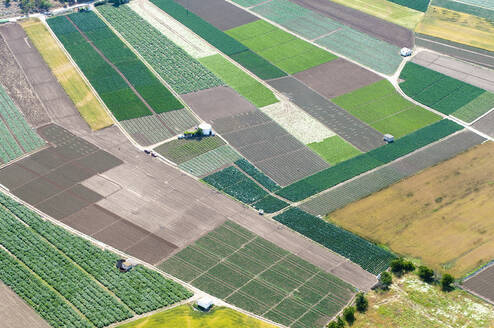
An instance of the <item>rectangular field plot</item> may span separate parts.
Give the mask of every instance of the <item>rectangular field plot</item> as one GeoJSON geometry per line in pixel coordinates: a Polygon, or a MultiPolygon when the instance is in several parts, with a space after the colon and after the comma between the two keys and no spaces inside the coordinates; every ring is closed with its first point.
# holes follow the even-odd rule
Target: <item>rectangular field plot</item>
{"type": "Polygon", "coordinates": [[[459,2],[452,0],[433,0],[432,3],[433,6],[445,8],[455,11],[461,12],[488,19],[494,19],[494,5],[491,7],[486,7],[491,5],[490,1],[485,1],[468,0],[459,2]]]}
{"type": "Polygon", "coordinates": [[[391,2],[410,8],[419,11],[426,12],[429,4],[430,0],[388,0],[391,2]]]}
{"type": "Polygon", "coordinates": [[[160,268],[169,272],[179,272],[179,276],[186,277],[189,283],[243,309],[285,325],[296,324],[304,328],[321,327],[343,307],[353,295],[355,290],[352,286],[287,252],[231,222],[227,222],[161,264],[160,268]],[[193,249],[195,254],[201,257],[189,256],[189,249],[193,249]],[[310,316],[304,315],[312,307],[310,316]]]}
{"type": "Polygon", "coordinates": [[[161,145],[154,150],[159,153],[166,158],[175,163],[179,164],[187,161],[197,156],[207,152],[215,149],[225,144],[221,138],[215,136],[199,139],[180,139],[174,140],[161,145]]]}
{"type": "Polygon", "coordinates": [[[189,160],[179,164],[179,168],[195,176],[200,177],[206,175],[215,170],[232,163],[241,158],[240,154],[229,146],[228,145],[224,145],[217,148],[197,156],[189,160]]]}
{"type": "Polygon", "coordinates": [[[326,139],[320,142],[315,142],[308,145],[311,149],[317,153],[330,164],[334,165],[338,163],[349,159],[362,153],[339,136],[334,136],[326,139]]]}
{"type": "Polygon", "coordinates": [[[462,284],[463,288],[473,292],[478,295],[492,303],[494,300],[494,266],[491,266],[481,271],[472,277],[466,280],[462,284]]]}
{"type": "MultiPolygon", "coordinates": [[[[409,96],[421,103],[437,110],[447,115],[453,114],[454,112],[467,105],[478,97],[487,92],[487,91],[432,70],[414,63],[407,63],[400,76],[404,82],[400,83],[401,89],[409,96]]],[[[483,106],[484,110],[488,106],[483,106]]]]}
{"type": "Polygon", "coordinates": [[[439,120],[440,116],[413,104],[402,97],[386,79],[338,97],[332,99],[333,102],[384,134],[392,134],[396,139],[439,120]]]}
{"type": "Polygon", "coordinates": [[[290,74],[293,74],[335,59],[336,57],[328,52],[312,45],[262,20],[259,20],[248,24],[243,25],[227,31],[228,34],[241,42],[250,49],[272,63],[276,66],[290,74]]]}

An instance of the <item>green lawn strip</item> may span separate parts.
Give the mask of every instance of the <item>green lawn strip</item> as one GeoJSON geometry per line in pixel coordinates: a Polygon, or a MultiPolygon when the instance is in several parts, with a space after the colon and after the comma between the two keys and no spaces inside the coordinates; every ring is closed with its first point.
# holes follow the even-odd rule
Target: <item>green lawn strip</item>
{"type": "Polygon", "coordinates": [[[329,163],[333,165],[347,160],[362,153],[349,143],[339,136],[336,135],[331,137],[327,138],[320,142],[315,142],[308,144],[309,149],[310,148],[318,154],[325,160],[329,163]]]}
{"type": "Polygon", "coordinates": [[[177,139],[161,145],[155,148],[155,151],[171,161],[178,164],[185,162],[197,156],[219,147],[225,144],[223,140],[216,136],[211,137],[206,137],[198,139],[177,139]]]}
{"type": "Polygon", "coordinates": [[[430,0],[388,0],[388,1],[416,10],[424,12],[426,12],[429,4],[430,0]]]}
{"type": "Polygon", "coordinates": [[[253,165],[245,159],[240,159],[235,162],[235,166],[236,165],[243,171],[250,176],[268,190],[272,192],[279,190],[281,187],[275,182],[259,170],[253,165]]]}
{"type": "Polygon", "coordinates": [[[293,74],[307,69],[330,61],[338,57],[324,50],[298,38],[262,20],[258,20],[226,31],[226,33],[246,45],[249,49],[258,54],[275,65],[283,71],[293,74]]]}
{"type": "Polygon", "coordinates": [[[279,190],[277,194],[291,201],[300,201],[306,198],[370,170],[397,159],[403,156],[462,129],[461,126],[449,120],[441,120],[405,136],[397,140],[393,143],[382,146],[364,154],[362,154],[305,178],[279,190]]]}
{"type": "Polygon", "coordinates": [[[259,210],[263,209],[264,213],[274,213],[288,206],[289,204],[271,195],[267,195],[267,196],[253,204],[252,205],[255,209],[259,210]]]}
{"type": "Polygon", "coordinates": [[[467,104],[452,113],[452,115],[465,122],[469,123],[494,108],[494,94],[489,92],[485,92],[467,104]]]}
{"type": "Polygon", "coordinates": [[[349,259],[353,262],[359,265],[365,270],[373,274],[378,274],[387,268],[390,262],[395,256],[391,253],[364,239],[352,233],[307,213],[297,208],[293,208],[273,218],[283,224],[343,256],[349,259]]]}
{"type": "Polygon", "coordinates": [[[217,54],[199,59],[200,62],[231,87],[251,102],[257,107],[263,107],[278,102],[278,100],[271,91],[266,87],[230,62],[221,55],[217,54]]]}

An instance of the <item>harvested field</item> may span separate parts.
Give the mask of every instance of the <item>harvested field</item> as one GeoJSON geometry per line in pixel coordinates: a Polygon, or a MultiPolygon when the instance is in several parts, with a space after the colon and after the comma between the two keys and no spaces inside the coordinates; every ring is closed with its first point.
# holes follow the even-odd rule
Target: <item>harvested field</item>
{"type": "Polygon", "coordinates": [[[494,32],[494,23],[487,19],[460,12],[438,7],[431,6],[420,24],[416,27],[416,32],[440,38],[483,49],[490,51],[494,51],[494,39],[491,37],[494,32]]]}
{"type": "Polygon", "coordinates": [[[160,268],[196,286],[241,308],[285,325],[293,325],[293,327],[321,327],[347,303],[354,293],[354,288],[335,277],[320,270],[310,264],[231,222],[227,221],[224,225],[211,232],[160,265],[160,268]]]}
{"type": "Polygon", "coordinates": [[[269,81],[269,84],[289,98],[294,103],[313,117],[360,150],[363,151],[368,151],[383,145],[382,134],[359,120],[347,112],[315,92],[299,81],[291,77],[269,81]]]}
{"type": "Polygon", "coordinates": [[[175,1],[217,28],[223,31],[258,20],[257,17],[231,4],[224,0],[209,0],[207,3],[202,0],[177,0],[175,1]]]}
{"type": "Polygon", "coordinates": [[[467,290],[472,292],[477,295],[485,299],[490,303],[494,303],[494,290],[493,286],[494,276],[494,266],[491,265],[472,276],[462,282],[462,287],[467,290]]]}
{"type": "Polygon", "coordinates": [[[332,165],[334,165],[338,163],[349,159],[362,153],[339,136],[332,136],[320,142],[315,142],[308,145],[310,148],[318,154],[329,163],[332,165]]]}
{"type": "Polygon", "coordinates": [[[486,134],[492,137],[494,137],[494,111],[493,111],[483,117],[473,124],[473,127],[486,134]]]}
{"type": "Polygon", "coordinates": [[[149,1],[143,0],[141,1],[134,1],[129,3],[128,6],[171,41],[183,49],[191,56],[195,58],[207,57],[218,53],[218,51],[212,47],[205,41],[169,16],[149,1]]]}
{"type": "Polygon", "coordinates": [[[220,137],[215,136],[199,139],[179,139],[168,142],[157,147],[155,149],[157,152],[174,163],[179,164],[187,161],[197,156],[207,152],[215,149],[225,144],[225,143],[220,137]]]}
{"type": "Polygon", "coordinates": [[[317,66],[294,75],[294,77],[302,82],[323,96],[329,98],[334,98],[353,91],[365,86],[376,82],[382,79],[382,77],[344,59],[339,58],[330,62],[317,66]]]}
{"type": "Polygon", "coordinates": [[[425,14],[410,8],[396,4],[386,0],[332,0],[332,1],[340,4],[363,12],[409,29],[413,31],[424,15],[425,14]]]}
{"type": "Polygon", "coordinates": [[[338,97],[331,100],[336,104],[372,127],[384,134],[392,134],[395,138],[399,138],[439,120],[440,116],[412,103],[403,98],[387,80],[383,80],[338,97]]]}
{"type": "Polygon", "coordinates": [[[93,130],[97,130],[113,124],[112,120],[86,83],[64,53],[43,23],[37,20],[24,21],[21,25],[25,30],[31,41],[36,47],[52,71],[55,76],[77,108],[81,115],[93,130]]]}
{"type": "Polygon", "coordinates": [[[490,182],[493,170],[492,161],[494,154],[494,143],[490,142],[476,147],[471,150],[378,193],[361,200],[331,214],[329,219],[341,226],[365,237],[388,246],[397,253],[421,259],[424,264],[442,272],[449,272],[456,276],[461,276],[494,258],[492,232],[493,226],[490,221],[492,206],[491,200],[494,189],[490,182]]]}
{"type": "Polygon", "coordinates": [[[278,102],[278,100],[272,92],[266,87],[229,61],[221,55],[216,55],[200,59],[200,62],[208,68],[229,86],[235,90],[257,107],[263,107],[278,102]]]}
{"type": "Polygon", "coordinates": [[[291,102],[282,99],[280,102],[261,108],[260,110],[301,142],[307,144],[314,142],[319,142],[336,134],[333,132],[320,122],[291,102]]]}
{"type": "Polygon", "coordinates": [[[239,41],[253,51],[287,73],[293,74],[330,61],[336,59],[334,55],[294,36],[270,24],[263,20],[259,20],[254,22],[236,27],[225,32],[239,41]]]}
{"type": "Polygon", "coordinates": [[[457,155],[485,141],[485,139],[470,131],[463,131],[437,143],[425,148],[421,149],[407,157],[400,159],[389,165],[378,169],[375,171],[338,186],[321,195],[315,197],[300,205],[302,209],[316,216],[323,216],[356,201],[366,197],[387,187],[407,177],[412,176],[429,167],[436,165],[457,155]]]}

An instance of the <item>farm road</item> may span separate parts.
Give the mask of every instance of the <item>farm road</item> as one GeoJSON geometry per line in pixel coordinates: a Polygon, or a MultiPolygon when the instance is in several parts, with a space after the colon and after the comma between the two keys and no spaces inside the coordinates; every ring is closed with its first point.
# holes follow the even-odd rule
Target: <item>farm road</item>
{"type": "MultiPolygon", "coordinates": [[[[259,216],[256,212],[184,174],[175,168],[147,155],[135,148],[122,132],[115,126],[95,132],[91,131],[74,106],[69,100],[60,111],[63,115],[49,111],[48,113],[55,122],[81,138],[99,147],[123,161],[122,164],[82,182],[84,186],[105,197],[95,205],[124,219],[130,223],[182,248],[225,221],[230,219],[238,224],[328,272],[332,273],[362,290],[367,290],[377,282],[375,277],[355,264],[266,217],[259,216]]],[[[39,54],[34,65],[47,67],[39,54]]],[[[23,30],[17,25],[9,25],[16,29],[23,30]]],[[[34,77],[29,75],[28,81],[34,77]]],[[[150,252],[157,253],[152,248],[150,252]]],[[[52,74],[48,69],[47,74],[52,74]]]]}

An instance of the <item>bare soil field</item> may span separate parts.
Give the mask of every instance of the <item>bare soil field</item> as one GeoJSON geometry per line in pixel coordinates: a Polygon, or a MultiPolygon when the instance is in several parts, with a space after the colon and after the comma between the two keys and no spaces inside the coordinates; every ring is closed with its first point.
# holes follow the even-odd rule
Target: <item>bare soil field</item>
{"type": "Polygon", "coordinates": [[[494,111],[493,111],[483,117],[473,124],[473,127],[486,134],[492,137],[494,137],[494,111]]]}
{"type": "Polygon", "coordinates": [[[308,86],[327,98],[334,98],[381,80],[381,77],[365,69],[342,58],[339,58],[330,62],[317,66],[294,75],[294,77],[301,81],[308,86]]]}
{"type": "Polygon", "coordinates": [[[462,287],[467,290],[472,292],[477,295],[485,299],[492,304],[494,304],[494,266],[491,265],[463,282],[462,287]]]}
{"type": "Polygon", "coordinates": [[[454,158],[428,169],[417,175],[334,212],[328,219],[345,228],[376,242],[389,246],[396,253],[421,259],[424,264],[442,272],[449,272],[458,277],[463,275],[494,258],[494,224],[491,220],[494,204],[491,200],[494,195],[494,182],[492,178],[494,171],[494,143],[488,142],[474,148],[454,158]]]}
{"type": "Polygon", "coordinates": [[[3,302],[0,302],[0,321],[3,327],[14,328],[23,328],[27,327],[36,328],[48,328],[51,326],[46,322],[14,292],[8,287],[1,282],[0,283],[0,298],[3,302]]]}

